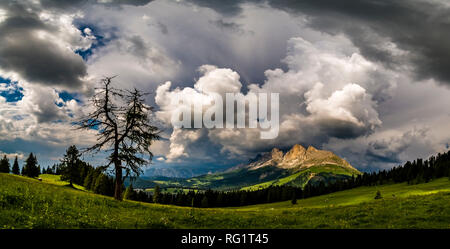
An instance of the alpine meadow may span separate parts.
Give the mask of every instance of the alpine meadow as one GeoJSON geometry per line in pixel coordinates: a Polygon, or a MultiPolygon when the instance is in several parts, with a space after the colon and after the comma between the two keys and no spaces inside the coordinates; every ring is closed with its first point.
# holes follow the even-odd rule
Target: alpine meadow
{"type": "Polygon", "coordinates": [[[450,4],[445,0],[245,0],[241,1],[195,0],[94,0],[72,1],[48,0],[0,0],[0,238],[5,241],[53,244],[59,246],[92,246],[89,240],[103,247],[129,247],[137,241],[154,248],[287,248],[293,245],[334,246],[394,245],[392,241],[405,248],[422,240],[429,243],[447,239],[450,227],[450,4]]]}

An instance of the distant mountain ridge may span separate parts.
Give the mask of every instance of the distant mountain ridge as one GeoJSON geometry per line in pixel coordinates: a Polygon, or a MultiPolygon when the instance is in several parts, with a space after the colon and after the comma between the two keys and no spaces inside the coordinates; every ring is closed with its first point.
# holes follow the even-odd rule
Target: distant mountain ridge
{"type": "Polygon", "coordinates": [[[180,178],[190,178],[206,174],[220,172],[224,171],[228,167],[224,166],[219,167],[214,165],[208,166],[197,167],[189,165],[177,166],[172,166],[168,167],[167,165],[161,166],[157,166],[153,165],[145,170],[144,178],[147,177],[157,177],[180,178]]]}
{"type": "Polygon", "coordinates": [[[261,153],[247,164],[241,164],[222,172],[207,174],[185,179],[176,179],[164,181],[153,181],[162,187],[171,188],[188,188],[209,189],[224,190],[243,189],[250,190],[263,188],[271,186],[288,185],[299,187],[303,187],[308,183],[315,184],[332,182],[337,180],[348,179],[361,173],[346,161],[330,151],[317,149],[312,146],[305,148],[301,145],[297,144],[285,153],[277,148],[273,148],[270,152],[261,153]]]}

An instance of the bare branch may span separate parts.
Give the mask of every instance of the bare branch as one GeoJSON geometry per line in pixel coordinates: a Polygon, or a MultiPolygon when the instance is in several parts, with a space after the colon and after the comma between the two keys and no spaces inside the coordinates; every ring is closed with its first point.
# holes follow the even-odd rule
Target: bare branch
{"type": "Polygon", "coordinates": [[[86,149],[83,153],[88,152],[110,151],[109,162],[108,167],[113,164],[116,176],[116,188],[115,199],[121,199],[121,189],[122,181],[127,177],[134,175],[139,176],[142,172],[142,166],[148,164],[152,160],[153,154],[150,150],[150,146],[154,140],[159,140],[159,128],[151,124],[149,117],[149,113],[153,112],[153,107],[147,106],[144,102],[144,97],[148,93],[143,93],[136,89],[131,91],[118,89],[111,86],[113,77],[106,77],[101,80],[102,87],[96,89],[96,92],[90,101],[95,110],[90,113],[76,123],[79,129],[94,129],[98,131],[96,144],[86,149]],[[145,154],[149,156],[148,161],[141,157],[145,154]],[[125,171],[125,176],[122,178],[122,171],[125,171]]]}

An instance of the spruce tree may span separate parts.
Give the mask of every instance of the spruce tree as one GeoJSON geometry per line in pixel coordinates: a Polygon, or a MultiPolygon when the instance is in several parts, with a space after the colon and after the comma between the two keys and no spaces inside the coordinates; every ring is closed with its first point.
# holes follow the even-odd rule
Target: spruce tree
{"type": "Polygon", "coordinates": [[[88,190],[91,190],[92,188],[93,177],[95,172],[95,170],[90,170],[84,180],[83,186],[88,190]]]}
{"type": "Polygon", "coordinates": [[[10,171],[10,164],[8,159],[5,154],[4,156],[0,161],[0,172],[3,173],[9,173],[10,171]]]}
{"type": "Polygon", "coordinates": [[[375,199],[381,199],[382,198],[381,194],[382,193],[378,190],[376,194],[375,199]]]}
{"type": "Polygon", "coordinates": [[[130,184],[126,189],[124,194],[124,198],[130,200],[136,200],[137,195],[136,194],[136,193],[133,188],[132,184],[130,184]]]}
{"type": "Polygon", "coordinates": [[[38,177],[40,172],[40,168],[37,165],[37,158],[32,154],[34,153],[30,153],[29,157],[27,158],[24,166],[22,170],[22,175],[24,175],[30,177],[38,177]]]}
{"type": "Polygon", "coordinates": [[[95,182],[95,185],[93,190],[94,192],[95,193],[103,195],[110,195],[109,186],[109,180],[107,176],[105,174],[101,173],[100,173],[97,178],[95,182]]]}
{"type": "Polygon", "coordinates": [[[205,195],[202,200],[201,203],[201,207],[206,208],[210,207],[209,206],[209,204],[207,196],[205,195]]]}
{"type": "Polygon", "coordinates": [[[241,191],[240,196],[240,206],[243,206],[247,204],[247,192],[245,191],[241,191]]]}
{"type": "Polygon", "coordinates": [[[65,180],[69,181],[70,186],[73,187],[73,183],[79,183],[79,179],[80,173],[79,166],[81,161],[79,158],[80,154],[78,150],[75,145],[71,145],[66,151],[66,153],[61,161],[63,167],[61,171],[61,180],[65,180]]]}
{"type": "Polygon", "coordinates": [[[221,207],[224,205],[224,196],[223,192],[220,192],[218,195],[216,202],[216,206],[221,207]]]}
{"type": "Polygon", "coordinates": [[[294,191],[291,199],[291,203],[294,205],[297,204],[297,200],[295,192],[294,191]]]}
{"type": "Polygon", "coordinates": [[[156,185],[154,190],[153,197],[153,202],[156,203],[160,203],[161,201],[161,193],[159,185],[156,185]]]}
{"type": "Polygon", "coordinates": [[[18,161],[18,157],[16,156],[14,161],[12,169],[12,173],[18,175],[20,174],[20,171],[18,161]]]}

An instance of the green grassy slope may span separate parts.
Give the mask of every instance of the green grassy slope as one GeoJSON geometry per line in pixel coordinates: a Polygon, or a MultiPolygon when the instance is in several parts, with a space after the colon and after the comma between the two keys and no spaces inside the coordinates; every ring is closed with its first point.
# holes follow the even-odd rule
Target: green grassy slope
{"type": "MultiPolygon", "coordinates": [[[[59,175],[46,174],[42,174],[38,177],[42,179],[42,182],[57,185],[64,186],[68,186],[69,184],[69,182],[61,180],[61,176],[59,175]]],[[[74,189],[85,190],[85,188],[86,187],[75,184],[73,184],[74,189]]]]}
{"type": "Polygon", "coordinates": [[[356,175],[362,174],[358,171],[354,171],[347,168],[342,167],[335,165],[318,165],[294,173],[285,177],[281,177],[273,180],[241,188],[241,190],[247,190],[251,191],[266,188],[270,186],[275,186],[288,185],[298,187],[304,187],[310,180],[321,179],[325,179],[332,180],[340,178],[350,177],[353,175],[358,176],[356,175]]]}
{"type": "Polygon", "coordinates": [[[196,209],[128,201],[118,202],[111,198],[94,194],[60,185],[12,175],[0,173],[0,228],[407,228],[450,228],[450,180],[440,179],[430,183],[411,186],[403,185],[396,185],[348,190],[357,192],[351,193],[344,192],[302,200],[295,206],[285,203],[280,203],[252,206],[233,209],[196,209]],[[384,198],[380,200],[374,200],[373,196],[379,187],[384,198]],[[327,198],[336,202],[335,206],[321,203],[320,198],[327,198]],[[396,197],[389,197],[389,193],[396,193],[396,197]],[[364,199],[365,194],[373,199],[364,199]],[[363,198],[359,201],[351,202],[355,199],[363,198]]]}
{"type": "Polygon", "coordinates": [[[367,202],[375,202],[374,198],[375,194],[379,189],[384,200],[385,201],[391,201],[395,202],[398,199],[414,196],[420,196],[434,194],[441,192],[450,192],[450,182],[448,178],[441,178],[430,182],[413,185],[409,185],[405,183],[394,184],[356,188],[304,199],[299,199],[297,205],[293,206],[290,201],[264,204],[241,207],[238,209],[253,210],[261,210],[273,208],[279,209],[284,208],[297,208],[296,206],[311,208],[317,208],[343,206],[359,204],[367,202]]]}

